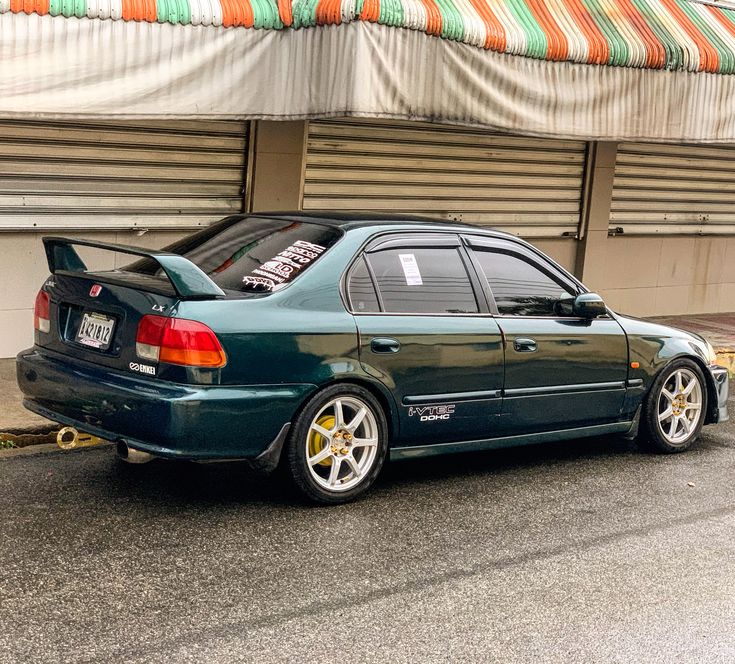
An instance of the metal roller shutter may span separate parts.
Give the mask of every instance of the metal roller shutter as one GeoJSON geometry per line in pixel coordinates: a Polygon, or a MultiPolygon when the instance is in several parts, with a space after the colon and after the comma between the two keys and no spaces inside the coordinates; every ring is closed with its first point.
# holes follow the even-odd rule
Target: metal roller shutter
{"type": "Polygon", "coordinates": [[[2,120],[0,124],[0,230],[23,229],[187,229],[199,227],[243,208],[243,186],[247,155],[247,123],[232,121],[125,121],[65,122],[2,120]]]}
{"type": "Polygon", "coordinates": [[[578,233],[587,145],[580,141],[554,140],[508,136],[480,130],[411,122],[336,120],[309,122],[303,201],[304,210],[346,210],[400,212],[435,216],[497,227],[525,237],[573,236],[578,233]]]}
{"type": "Polygon", "coordinates": [[[735,189],[731,186],[735,175],[735,147],[669,145],[637,143],[620,143],[617,154],[609,231],[613,233],[639,234],[735,234],[735,189]]]}

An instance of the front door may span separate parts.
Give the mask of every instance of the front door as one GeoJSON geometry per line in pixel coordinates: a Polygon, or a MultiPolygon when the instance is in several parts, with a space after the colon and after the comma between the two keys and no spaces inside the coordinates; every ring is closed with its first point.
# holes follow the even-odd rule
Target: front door
{"type": "Polygon", "coordinates": [[[575,296],[580,288],[552,263],[519,243],[503,240],[471,239],[472,255],[486,279],[498,313],[496,320],[504,336],[505,356],[505,376],[502,412],[503,428],[509,434],[565,429],[609,423],[619,420],[625,396],[628,360],[627,339],[620,325],[611,317],[587,319],[559,315],[558,303],[561,298],[575,296]]]}
{"type": "Polygon", "coordinates": [[[360,336],[360,359],[364,369],[387,386],[394,396],[400,412],[400,446],[429,444],[497,436],[503,376],[503,353],[501,331],[483,301],[477,298],[478,279],[469,266],[469,259],[457,236],[453,234],[414,235],[378,242],[355,263],[348,278],[348,293],[360,336]]]}

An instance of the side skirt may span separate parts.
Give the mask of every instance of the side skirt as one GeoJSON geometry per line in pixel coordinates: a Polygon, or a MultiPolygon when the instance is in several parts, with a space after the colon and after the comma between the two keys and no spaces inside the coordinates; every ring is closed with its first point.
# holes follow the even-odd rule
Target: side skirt
{"type": "Polygon", "coordinates": [[[594,426],[504,437],[498,438],[417,446],[390,448],[390,460],[425,457],[453,453],[478,451],[511,447],[523,445],[588,437],[617,433],[629,434],[635,427],[636,423],[628,421],[594,426]]]}

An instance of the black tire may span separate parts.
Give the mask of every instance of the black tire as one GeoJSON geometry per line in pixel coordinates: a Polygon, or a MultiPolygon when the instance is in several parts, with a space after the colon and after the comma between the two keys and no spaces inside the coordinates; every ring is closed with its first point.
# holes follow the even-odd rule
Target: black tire
{"type": "Polygon", "coordinates": [[[700,436],[707,409],[707,385],[703,372],[696,362],[686,359],[677,359],[670,363],[659,373],[645,398],[641,418],[638,442],[642,448],[652,452],[669,454],[682,452],[688,450],[700,436]],[[689,420],[690,408],[681,409],[675,406],[674,415],[660,423],[659,416],[665,414],[668,398],[661,390],[666,387],[668,392],[672,393],[670,389],[675,383],[677,371],[697,378],[701,399],[696,422],[689,421],[691,430],[686,433],[683,421],[681,427],[672,421],[671,417],[685,417],[689,420]],[[667,434],[666,428],[671,434],[672,428],[682,436],[681,440],[672,440],[672,436],[667,434]]]}
{"type": "Polygon", "coordinates": [[[376,479],[384,463],[388,448],[388,426],[384,411],[377,399],[367,390],[359,386],[350,384],[339,384],[325,389],[310,399],[298,415],[290,431],[285,450],[285,469],[300,492],[311,501],[324,504],[340,504],[353,500],[366,491],[376,479]],[[336,421],[336,409],[329,404],[338,399],[342,405],[345,421],[359,412],[353,406],[361,402],[373,416],[371,420],[366,413],[361,424],[354,430],[362,435],[371,430],[375,435],[368,438],[354,435],[355,447],[349,441],[336,443],[337,453],[332,453],[320,463],[309,465],[309,453],[313,455],[327,453],[326,447],[335,448],[335,437],[328,438],[312,431],[312,426],[318,418],[326,418],[324,428],[334,427],[333,435],[346,436],[349,432],[337,425],[342,424],[336,421]],[[332,465],[337,465],[337,482],[333,490],[324,485],[331,480],[332,465]],[[354,463],[366,463],[364,474],[356,474],[354,463]],[[373,436],[378,439],[375,445],[358,446],[357,441],[373,440],[373,436]],[[313,444],[319,445],[319,451],[309,451],[313,444]],[[329,420],[330,413],[335,418],[333,425],[329,420]],[[372,454],[372,458],[363,457],[362,454],[372,454]],[[341,482],[346,482],[345,488],[341,487],[341,482]],[[340,455],[346,449],[346,455],[340,455]]]}

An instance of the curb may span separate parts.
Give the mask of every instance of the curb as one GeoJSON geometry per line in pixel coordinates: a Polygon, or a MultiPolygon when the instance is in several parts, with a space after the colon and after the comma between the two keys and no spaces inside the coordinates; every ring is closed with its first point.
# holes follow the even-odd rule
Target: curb
{"type": "Polygon", "coordinates": [[[36,435],[41,436],[53,433],[54,435],[61,427],[61,425],[51,422],[47,424],[24,427],[13,427],[0,429],[0,435],[18,436],[29,435],[36,435]]]}
{"type": "Polygon", "coordinates": [[[31,446],[36,447],[47,444],[55,444],[57,433],[60,427],[57,426],[53,427],[46,427],[40,428],[42,434],[37,427],[25,430],[12,429],[5,431],[0,431],[0,440],[12,442],[15,446],[8,449],[23,449],[31,446]]]}
{"type": "MultiPolygon", "coordinates": [[[[81,447],[70,450],[63,450],[55,443],[45,443],[43,444],[32,444],[22,447],[0,450],[0,460],[16,457],[31,456],[56,452],[63,454],[73,453],[86,448],[81,447]]],[[[89,448],[100,448],[112,446],[112,443],[107,441],[91,446],[86,446],[89,448]]]]}

